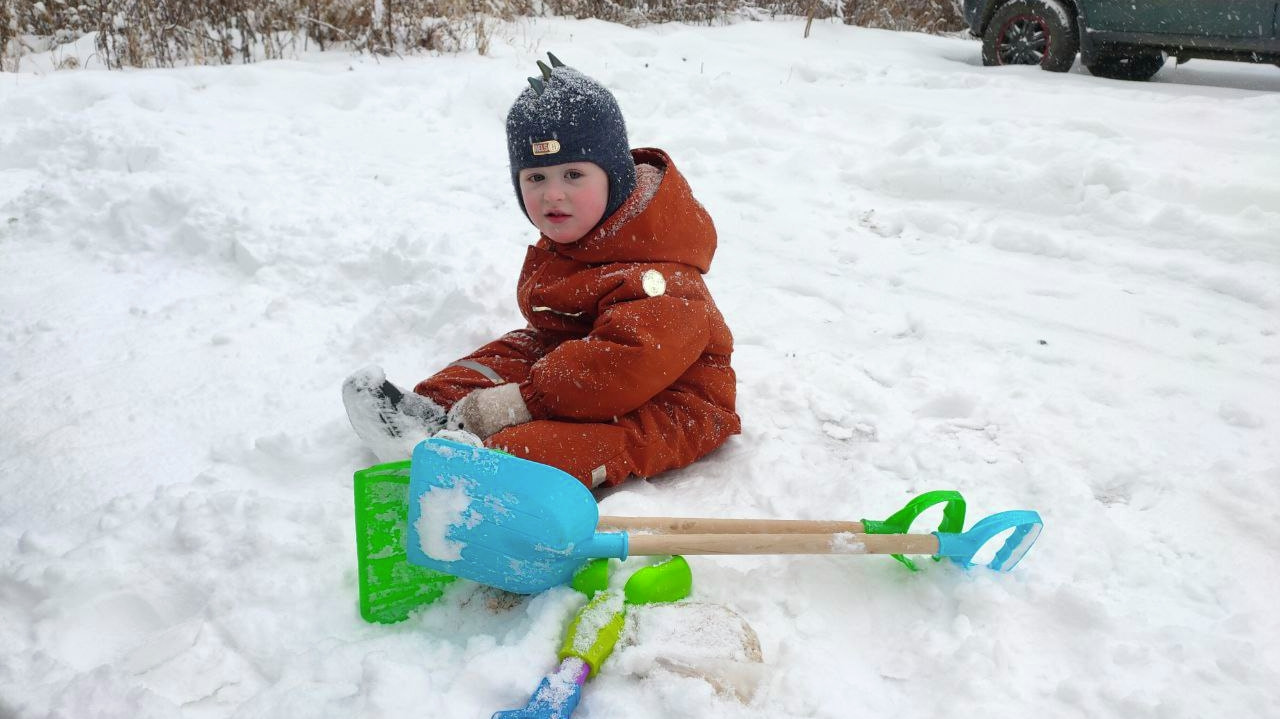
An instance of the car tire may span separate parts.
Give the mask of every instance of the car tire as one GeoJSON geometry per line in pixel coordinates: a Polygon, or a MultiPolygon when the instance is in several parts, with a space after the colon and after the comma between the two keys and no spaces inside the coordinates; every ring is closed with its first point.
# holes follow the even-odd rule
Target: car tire
{"type": "Polygon", "coordinates": [[[983,64],[989,66],[1020,64],[1025,65],[1039,65],[1042,69],[1065,73],[1073,64],[1080,44],[1075,22],[1068,8],[1056,0],[1011,0],[998,7],[983,33],[983,64]]]}
{"type": "Polygon", "coordinates": [[[1151,79],[1166,63],[1166,55],[1162,51],[1134,48],[1128,49],[1102,48],[1086,67],[1092,75],[1111,79],[1135,81],[1145,81],[1151,79]]]}

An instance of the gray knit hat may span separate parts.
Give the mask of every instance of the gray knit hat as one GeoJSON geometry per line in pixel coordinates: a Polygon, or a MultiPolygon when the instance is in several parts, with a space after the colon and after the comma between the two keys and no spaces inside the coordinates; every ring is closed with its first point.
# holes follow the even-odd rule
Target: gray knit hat
{"type": "Polygon", "coordinates": [[[636,184],[635,166],[631,156],[624,119],[616,101],[610,92],[596,81],[565,65],[549,52],[550,66],[538,61],[542,77],[529,79],[530,87],[524,90],[512,106],[507,116],[506,127],[511,173],[517,196],[523,211],[523,201],[519,183],[519,172],[524,169],[584,161],[594,163],[604,170],[609,180],[609,194],[604,218],[611,216],[630,195],[636,184]]]}

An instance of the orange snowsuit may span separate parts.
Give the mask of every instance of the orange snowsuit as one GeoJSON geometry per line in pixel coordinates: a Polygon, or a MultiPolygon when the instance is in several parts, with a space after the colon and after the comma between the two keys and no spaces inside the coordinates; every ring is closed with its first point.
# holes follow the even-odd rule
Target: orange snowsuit
{"type": "Polygon", "coordinates": [[[735,409],[736,379],[730,363],[732,336],[700,275],[708,272],[717,242],[713,222],[664,151],[648,148],[631,151],[637,167],[637,188],[613,215],[579,241],[561,246],[543,237],[529,249],[518,282],[518,304],[530,326],[508,333],[418,384],[415,390],[447,408],[475,389],[516,382],[534,420],[501,430],[485,440],[486,445],[565,470],[589,487],[617,484],[632,475],[644,477],[692,463],[741,430],[735,409]]]}

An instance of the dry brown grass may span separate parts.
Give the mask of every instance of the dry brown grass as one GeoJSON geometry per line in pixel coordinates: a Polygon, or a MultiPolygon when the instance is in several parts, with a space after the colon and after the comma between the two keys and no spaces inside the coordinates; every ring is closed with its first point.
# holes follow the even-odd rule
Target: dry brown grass
{"type": "Polygon", "coordinates": [[[378,54],[475,50],[487,52],[491,31],[498,20],[542,14],[601,19],[633,26],[674,21],[701,24],[721,23],[745,15],[841,17],[846,23],[899,30],[950,31],[963,27],[955,0],[610,0],[418,0],[0,0],[0,70],[15,70],[23,54],[42,50],[96,33],[96,59],[109,67],[170,67],[175,65],[231,63],[280,58],[302,49],[335,47],[378,54]]]}
{"type": "Polygon", "coordinates": [[[891,0],[887,2],[880,0],[843,0],[843,16],[846,23],[867,27],[904,31],[922,31],[936,34],[961,30],[966,27],[958,0],[891,0]]]}
{"type": "Polygon", "coordinates": [[[455,52],[466,49],[487,50],[488,33],[495,20],[532,12],[526,0],[78,0],[0,0],[0,69],[13,69],[20,54],[34,50],[33,39],[41,46],[65,42],[96,32],[98,59],[110,67],[168,67],[184,63],[207,64],[245,62],[283,57],[292,52],[314,46],[324,49],[336,46],[356,51],[383,54],[419,51],[455,52]]]}

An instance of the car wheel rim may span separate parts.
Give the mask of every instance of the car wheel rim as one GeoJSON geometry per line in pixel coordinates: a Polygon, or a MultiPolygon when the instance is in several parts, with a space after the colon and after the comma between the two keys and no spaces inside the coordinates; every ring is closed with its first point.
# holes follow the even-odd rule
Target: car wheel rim
{"type": "Polygon", "coordinates": [[[1025,65],[1038,65],[1042,63],[1048,50],[1050,38],[1049,29],[1044,19],[1036,15],[1024,14],[1009,19],[1002,28],[997,43],[997,55],[1001,64],[1008,65],[1020,64],[1025,65]]]}

